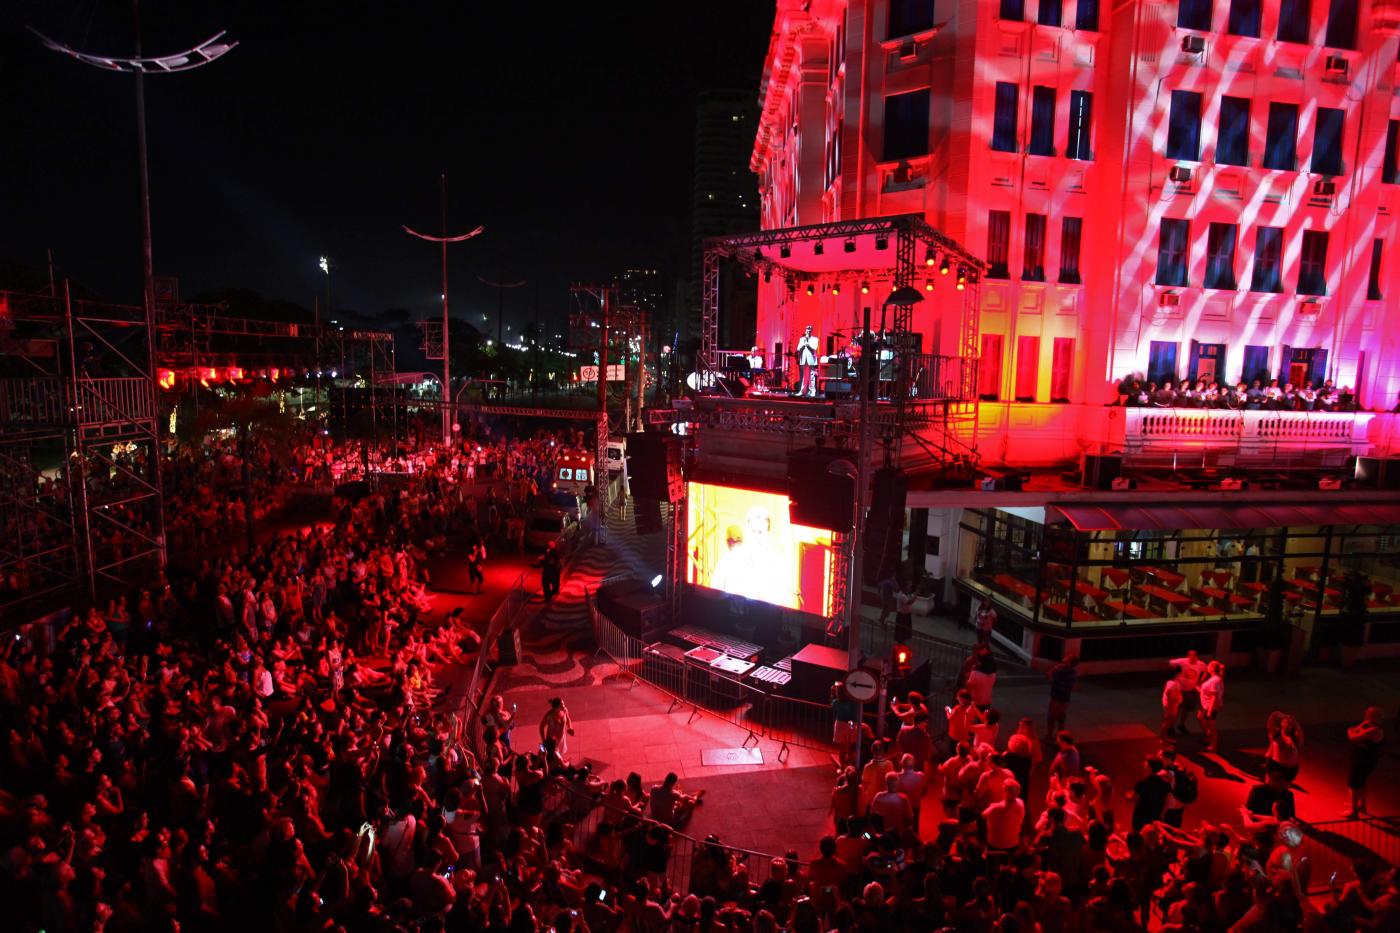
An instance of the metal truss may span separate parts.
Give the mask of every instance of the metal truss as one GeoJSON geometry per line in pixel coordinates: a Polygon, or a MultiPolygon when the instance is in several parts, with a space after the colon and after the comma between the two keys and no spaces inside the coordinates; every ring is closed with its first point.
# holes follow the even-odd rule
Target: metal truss
{"type": "Polygon", "coordinates": [[[826,632],[828,636],[837,636],[845,629],[847,622],[847,609],[850,598],[860,598],[849,593],[851,561],[858,559],[852,552],[854,547],[855,534],[846,534],[834,534],[831,548],[832,562],[831,606],[828,614],[826,632]]]}
{"type": "Polygon", "coordinates": [[[718,329],[720,276],[719,271],[720,252],[707,246],[703,258],[702,309],[701,343],[699,361],[699,370],[703,375],[718,372],[718,329]]]}
{"type": "MultiPolygon", "coordinates": [[[[919,214],[905,214],[873,218],[858,219],[709,238],[705,242],[706,256],[713,252],[717,255],[751,261],[755,258],[752,251],[767,247],[817,240],[849,238],[864,235],[894,235],[902,231],[916,242],[951,254],[957,262],[979,272],[986,268],[985,263],[968,251],[958,242],[930,225],[919,214]]],[[[784,269],[779,263],[773,262],[775,272],[784,269]]],[[[774,258],[760,255],[759,260],[774,258]]]]}

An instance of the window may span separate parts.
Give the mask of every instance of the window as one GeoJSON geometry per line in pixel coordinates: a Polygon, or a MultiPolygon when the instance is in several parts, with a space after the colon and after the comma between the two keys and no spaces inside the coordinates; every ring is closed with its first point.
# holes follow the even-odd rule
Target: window
{"type": "Polygon", "coordinates": [[[1024,18],[1024,0],[1000,0],[999,18],[1004,20],[1017,21],[1022,21],[1024,18]]]}
{"type": "Polygon", "coordinates": [[[1264,155],[1261,164],[1265,168],[1290,171],[1296,168],[1296,141],[1298,118],[1298,106],[1294,104],[1270,102],[1264,155]]]}
{"type": "Polygon", "coordinates": [[[1020,336],[1018,340],[1014,395],[1015,400],[1019,402],[1034,402],[1038,383],[1039,348],[1040,338],[1035,336],[1020,336]]]}
{"type": "Polygon", "coordinates": [[[1061,26],[1062,20],[1062,0],[1039,0],[1037,22],[1042,25],[1057,27],[1061,26]]]}
{"type": "Polygon", "coordinates": [[[885,97],[885,115],[883,161],[891,161],[923,155],[928,152],[929,128],[929,89],[885,97]]]}
{"type": "Polygon", "coordinates": [[[1269,363],[1270,348],[1266,346],[1245,346],[1240,379],[1248,384],[1256,380],[1266,384],[1270,378],[1269,363]]]}
{"type": "Polygon", "coordinates": [[[1383,298],[1380,279],[1382,266],[1383,238],[1374,238],[1369,273],[1367,296],[1367,300],[1379,300],[1383,298]]]}
{"type": "Polygon", "coordinates": [[[1209,227],[1207,249],[1207,265],[1204,285],[1208,288],[1235,289],[1237,285],[1235,274],[1235,252],[1237,236],[1237,225],[1212,222],[1209,227]]]}
{"type": "Polygon", "coordinates": [[[1281,0],[1278,33],[1278,40],[1283,41],[1304,44],[1310,43],[1311,0],[1281,0]]]}
{"type": "Polygon", "coordinates": [[[1203,96],[1197,92],[1176,90],[1172,92],[1171,98],[1166,156],[1170,159],[1196,161],[1199,157],[1201,100],[1203,96]]]}
{"type": "Polygon", "coordinates": [[[1358,0],[1330,0],[1328,18],[1324,44],[1329,47],[1339,49],[1354,49],[1356,45],[1358,10],[1358,0]]]}
{"type": "Polygon", "coordinates": [[[1080,266],[1080,256],[1082,232],[1082,218],[1065,216],[1062,223],[1059,282],[1066,284],[1077,284],[1081,283],[1080,266]]]}
{"type": "Polygon", "coordinates": [[[1341,109],[1318,107],[1315,120],[1313,150],[1311,161],[1311,170],[1315,173],[1334,176],[1343,174],[1342,150],[1345,114],[1341,109]]]}
{"type": "Polygon", "coordinates": [[[1030,137],[1028,148],[1029,153],[1035,155],[1054,156],[1054,131],[1056,92],[1053,87],[1035,86],[1033,90],[1030,137]]]}
{"type": "Polygon", "coordinates": [[[984,334],[982,338],[981,353],[978,363],[978,390],[980,399],[990,401],[999,400],[1002,377],[1003,336],[999,334],[984,334]]]}
{"type": "Polygon", "coordinates": [[[1082,160],[1091,160],[1092,93],[1088,91],[1071,91],[1070,96],[1068,136],[1066,155],[1069,159],[1082,160]]]}
{"type": "Polygon", "coordinates": [[[1326,259],[1328,243],[1328,235],[1326,231],[1307,230],[1303,233],[1297,292],[1301,295],[1313,295],[1320,296],[1326,294],[1326,259]]]}
{"type": "Polygon", "coordinates": [[[1231,0],[1227,23],[1227,32],[1232,35],[1259,38],[1260,30],[1262,9],[1261,0],[1231,0]]]}
{"type": "Polygon", "coordinates": [[[1075,28],[1079,30],[1098,31],[1099,25],[1099,7],[1098,0],[1077,0],[1075,23],[1075,28]]]}
{"type": "Polygon", "coordinates": [[[1161,222],[1157,265],[1156,284],[1170,286],[1187,286],[1187,271],[1189,232],[1189,220],[1163,218],[1161,222]]]}
{"type": "Polygon", "coordinates": [[[1009,247],[1010,215],[1008,211],[989,211],[988,220],[988,244],[987,248],[988,278],[1005,279],[1009,277],[1009,247]]]}
{"type": "Polygon", "coordinates": [[[995,112],[991,148],[998,151],[1012,152],[1016,151],[1018,87],[1015,83],[997,82],[995,92],[995,112]]]}
{"type": "Polygon", "coordinates": [[[1400,120],[1391,119],[1388,123],[1382,170],[1382,182],[1395,185],[1400,179],[1400,134],[1400,120]]]}
{"type": "Polygon", "coordinates": [[[889,10],[889,37],[906,36],[933,28],[934,0],[891,0],[889,10]]]}
{"type": "Polygon", "coordinates": [[[1179,4],[1178,9],[1177,24],[1178,28],[1189,29],[1201,31],[1211,31],[1212,0],[1178,0],[1179,4]]]}
{"type": "Polygon", "coordinates": [[[1073,360],[1074,338],[1055,338],[1053,342],[1050,399],[1051,403],[1069,403],[1070,385],[1073,368],[1073,360]]]}
{"type": "Polygon", "coordinates": [[[1149,356],[1147,377],[1148,381],[1161,385],[1166,382],[1177,382],[1177,364],[1178,344],[1174,342],[1156,341],[1150,341],[1149,356]]]}
{"type": "Polygon", "coordinates": [[[1027,213],[1026,217],[1024,246],[1023,251],[1024,257],[1022,279],[1032,281],[1045,281],[1044,260],[1046,232],[1046,216],[1042,214],[1027,213]]]}
{"type": "Polygon", "coordinates": [[[1248,164],[1249,120],[1250,99],[1230,96],[1222,96],[1221,100],[1215,160],[1217,164],[1244,166],[1248,164]]]}
{"type": "Polygon", "coordinates": [[[1281,272],[1283,229],[1275,227],[1261,227],[1257,230],[1250,290],[1254,292],[1277,293],[1282,292],[1281,272]]]}

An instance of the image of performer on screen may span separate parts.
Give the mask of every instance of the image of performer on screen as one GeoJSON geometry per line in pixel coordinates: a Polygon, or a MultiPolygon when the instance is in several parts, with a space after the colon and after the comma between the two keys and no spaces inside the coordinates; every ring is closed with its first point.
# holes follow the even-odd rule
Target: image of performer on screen
{"type": "Polygon", "coordinates": [[[767,510],[760,506],[754,506],[746,513],[742,535],[736,527],[730,526],[726,532],[726,548],[716,566],[713,582],[715,588],[730,594],[750,599],[780,604],[791,594],[785,592],[790,583],[772,537],[772,519],[767,510]]]}
{"type": "Polygon", "coordinates": [[[797,351],[801,377],[799,395],[805,397],[817,397],[817,373],[819,341],[813,332],[813,328],[810,324],[805,327],[803,335],[797,342],[797,351]]]}

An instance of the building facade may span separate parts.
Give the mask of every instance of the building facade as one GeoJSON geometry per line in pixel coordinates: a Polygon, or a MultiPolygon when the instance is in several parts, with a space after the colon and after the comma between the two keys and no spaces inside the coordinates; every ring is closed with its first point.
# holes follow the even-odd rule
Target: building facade
{"type": "MultiPolygon", "coordinates": [[[[985,400],[1043,407],[1019,412],[1062,438],[1092,434],[1120,380],[1134,374],[1159,383],[1186,379],[1316,381],[1354,388],[1365,407],[1388,411],[1400,390],[1400,335],[1385,323],[1400,320],[1397,154],[1397,32],[1400,4],[1360,0],[1189,0],[1108,4],[1094,0],[781,0],[760,89],[763,105],[752,157],[765,229],[914,212],[985,258],[990,268],[980,288],[980,393],[985,400]]],[[[760,288],[759,335],[767,335],[788,296],[760,288]]],[[[809,314],[843,320],[850,314],[837,297],[809,314]]]]}
{"type": "MultiPolygon", "coordinates": [[[[691,329],[699,318],[703,247],[706,238],[752,230],[759,222],[758,200],[747,164],[755,133],[756,109],[752,90],[718,89],[699,93],[696,108],[695,145],[691,221],[691,266],[687,297],[690,311],[682,318],[691,329]]],[[[723,284],[728,312],[723,325],[727,337],[738,342],[746,341],[755,321],[752,289],[728,276],[723,284]]],[[[681,334],[683,340],[696,338],[698,330],[681,334]]]]}

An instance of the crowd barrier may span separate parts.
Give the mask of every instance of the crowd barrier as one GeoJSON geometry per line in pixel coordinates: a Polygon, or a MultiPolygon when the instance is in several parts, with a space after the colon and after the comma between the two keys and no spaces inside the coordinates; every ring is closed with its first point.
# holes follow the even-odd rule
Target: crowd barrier
{"type": "Polygon", "coordinates": [[[1334,873],[1339,884],[1353,879],[1353,862],[1364,862],[1380,869],[1400,866],[1400,817],[1389,816],[1352,819],[1300,824],[1304,835],[1302,853],[1308,860],[1310,873],[1309,888],[1311,892],[1328,891],[1334,873]]]}
{"type": "Polygon", "coordinates": [[[522,572],[507,592],[490,620],[482,636],[482,646],[459,698],[454,697],[455,707],[451,710],[458,742],[469,737],[469,747],[477,751],[480,747],[481,718],[479,714],[487,685],[499,659],[498,644],[501,636],[516,626],[530,598],[530,593],[526,588],[526,572],[522,572]]]}
{"type": "MultiPolygon", "coordinates": [[[[781,744],[780,757],[785,756],[788,745],[834,751],[832,710],[828,704],[776,695],[745,682],[688,662],[681,651],[668,645],[650,645],[621,631],[598,610],[591,591],[587,598],[590,623],[599,650],[618,666],[620,675],[648,683],[671,697],[670,711],[688,707],[691,720],[704,713],[748,730],[745,745],[764,737],[781,744]]],[[[908,642],[919,665],[928,660],[931,666],[930,696],[951,690],[969,648],[918,634],[908,642]]],[[[881,645],[888,636],[872,630],[862,638],[869,656],[884,656],[890,649],[881,645]]]]}
{"type": "MultiPolygon", "coordinates": [[[[786,861],[790,878],[808,863],[715,842],[700,840],[680,830],[669,828],[670,843],[663,877],[670,890],[703,896],[712,895],[721,900],[738,900],[736,887],[717,889],[712,886],[713,872],[707,870],[706,861],[733,864],[748,888],[756,888],[770,880],[774,860],[786,861]]],[[[636,821],[636,816],[601,803],[593,793],[558,776],[551,781],[544,794],[544,817],[546,821],[561,820],[572,827],[570,839],[575,850],[587,858],[593,852],[599,826],[606,822],[615,827],[623,827],[636,821]]]]}
{"type": "Polygon", "coordinates": [[[918,632],[911,633],[908,638],[896,642],[893,626],[873,624],[867,620],[861,627],[861,640],[862,650],[868,658],[889,659],[897,642],[910,649],[916,666],[928,663],[930,674],[929,692],[936,693],[953,690],[962,667],[971,650],[969,645],[949,641],[918,632]]]}

